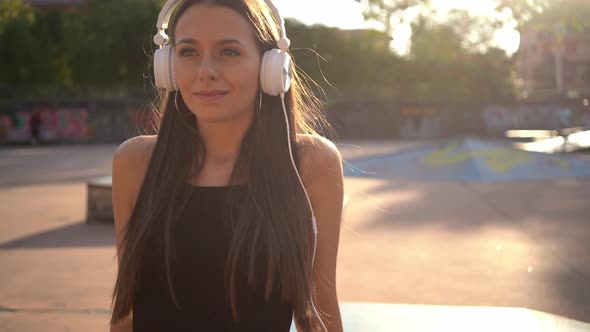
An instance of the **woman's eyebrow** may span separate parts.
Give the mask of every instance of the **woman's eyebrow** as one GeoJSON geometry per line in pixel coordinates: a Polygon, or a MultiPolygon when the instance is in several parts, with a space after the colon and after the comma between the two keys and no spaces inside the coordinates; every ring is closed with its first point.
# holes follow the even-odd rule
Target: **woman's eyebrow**
{"type": "MultiPolygon", "coordinates": [[[[245,48],[247,48],[245,44],[236,39],[222,39],[224,40],[217,41],[216,44],[223,45],[229,44],[236,43],[240,45],[245,48]]],[[[176,42],[176,45],[183,43],[194,45],[199,45],[200,43],[199,41],[192,38],[184,38],[176,42]]]]}

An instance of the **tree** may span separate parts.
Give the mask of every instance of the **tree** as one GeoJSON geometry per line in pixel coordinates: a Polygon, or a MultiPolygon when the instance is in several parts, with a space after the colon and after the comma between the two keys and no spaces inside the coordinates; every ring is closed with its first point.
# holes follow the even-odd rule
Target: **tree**
{"type": "Polygon", "coordinates": [[[151,76],[148,66],[155,47],[152,41],[155,30],[156,18],[163,4],[164,0],[89,0],[86,9],[73,15],[69,21],[72,26],[70,34],[71,46],[75,49],[72,63],[75,79],[79,83],[96,91],[108,91],[119,94],[140,93],[136,89],[143,85],[144,76],[151,76]]]}
{"type": "Polygon", "coordinates": [[[446,16],[444,22],[434,19],[437,12],[430,0],[356,0],[365,4],[365,9],[363,13],[365,19],[375,21],[381,24],[385,33],[392,37],[395,28],[401,25],[419,21],[431,24],[444,24],[452,22],[451,26],[462,38],[462,45],[469,49],[484,52],[488,47],[492,47],[492,43],[495,32],[506,24],[510,24],[510,20],[515,16],[522,20],[526,19],[526,15],[532,13],[539,6],[535,3],[550,0],[498,0],[503,2],[497,6],[496,11],[498,15],[491,15],[487,17],[476,17],[471,15],[465,10],[452,10],[446,16]],[[509,15],[500,15],[504,13],[509,15]]]}
{"type": "MultiPolygon", "coordinates": [[[[410,19],[414,17],[427,17],[433,10],[430,0],[366,0],[366,8],[363,14],[365,20],[373,20],[383,25],[383,30],[388,36],[392,36],[394,28],[398,25],[406,23],[410,19]]],[[[356,2],[361,2],[360,0],[356,2]]]]}
{"type": "Polygon", "coordinates": [[[492,43],[495,31],[502,25],[495,18],[474,17],[465,10],[451,10],[444,21],[436,18],[435,12],[430,1],[413,0],[409,1],[397,0],[366,0],[367,7],[365,18],[380,20],[387,29],[393,29],[396,24],[403,24],[405,19],[412,19],[409,23],[412,31],[410,51],[402,67],[397,69],[402,73],[403,82],[390,82],[396,89],[395,99],[406,101],[457,103],[468,102],[482,102],[504,100],[510,100],[514,98],[512,78],[512,61],[505,52],[494,47],[492,43]]]}
{"type": "Polygon", "coordinates": [[[498,4],[496,8],[496,12],[507,12],[509,15],[509,19],[513,19],[517,22],[519,27],[525,23],[531,20],[533,16],[544,11],[548,7],[551,2],[556,0],[498,0],[498,4]]]}
{"type": "MultiPolygon", "coordinates": [[[[288,34],[292,42],[291,50],[299,67],[323,88],[330,99],[341,98],[369,97],[400,101],[463,102],[509,98],[511,61],[503,51],[488,47],[485,51],[477,46],[487,43],[491,36],[478,33],[479,39],[470,37],[469,32],[479,29],[489,32],[489,22],[478,20],[461,11],[452,12],[446,22],[437,22],[427,15],[431,10],[428,1],[374,0],[373,5],[388,6],[398,19],[387,20],[392,24],[412,18],[412,45],[409,57],[401,57],[392,52],[389,46],[390,38],[386,32],[373,30],[357,30],[349,31],[317,25],[308,26],[293,20],[286,20],[288,34]]],[[[66,11],[54,10],[38,11],[18,0],[7,0],[0,4],[0,43],[11,46],[0,48],[0,85],[17,87],[16,97],[59,96],[143,96],[152,90],[151,60],[155,46],[152,41],[157,16],[164,0],[89,0],[85,6],[66,11]]]]}
{"type": "Polygon", "coordinates": [[[14,96],[22,96],[111,95],[143,94],[144,74],[151,75],[149,66],[154,47],[152,37],[155,32],[156,19],[164,0],[89,0],[85,6],[66,11],[54,9],[40,11],[19,0],[7,0],[0,3],[0,44],[11,46],[0,48],[0,85],[12,87],[14,96]]]}
{"type": "Polygon", "coordinates": [[[549,31],[557,35],[562,34],[567,30],[576,31],[584,31],[590,29],[590,22],[588,18],[590,15],[590,3],[586,0],[498,0],[500,1],[496,9],[497,12],[507,12],[518,23],[517,28],[521,29],[525,27],[541,30],[549,31]]]}
{"type": "Polygon", "coordinates": [[[320,25],[308,26],[293,20],[287,20],[286,25],[289,37],[293,41],[290,50],[294,54],[297,65],[325,90],[330,97],[335,98],[344,95],[350,96],[355,95],[384,94],[391,89],[394,75],[389,71],[398,67],[399,58],[390,51],[387,37],[384,33],[373,30],[342,30],[320,25]]]}
{"type": "Polygon", "coordinates": [[[35,91],[39,94],[45,94],[55,86],[69,82],[69,73],[61,47],[62,37],[60,33],[61,16],[52,10],[41,15],[33,10],[29,5],[17,0],[8,0],[0,4],[0,44],[7,46],[0,49],[0,74],[0,82],[11,89],[10,94],[18,93],[24,88],[35,91]]]}

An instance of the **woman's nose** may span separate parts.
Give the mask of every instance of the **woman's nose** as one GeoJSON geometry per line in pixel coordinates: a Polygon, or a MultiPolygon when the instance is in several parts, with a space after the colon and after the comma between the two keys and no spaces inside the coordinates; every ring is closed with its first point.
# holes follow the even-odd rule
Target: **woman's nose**
{"type": "Polygon", "coordinates": [[[200,80],[213,80],[215,79],[219,76],[215,67],[215,63],[214,58],[213,60],[211,56],[204,56],[202,59],[198,74],[200,80]]]}

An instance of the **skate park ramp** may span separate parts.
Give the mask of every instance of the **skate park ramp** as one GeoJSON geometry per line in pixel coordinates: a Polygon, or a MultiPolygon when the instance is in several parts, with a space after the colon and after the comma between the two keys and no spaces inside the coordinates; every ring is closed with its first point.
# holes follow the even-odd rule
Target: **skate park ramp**
{"type": "Polygon", "coordinates": [[[473,138],[463,138],[429,143],[388,154],[374,155],[345,161],[343,167],[345,176],[352,177],[403,179],[407,180],[430,181],[482,182],[486,183],[585,177],[590,177],[590,160],[573,155],[556,155],[515,149],[509,142],[495,141],[489,141],[473,138]]]}

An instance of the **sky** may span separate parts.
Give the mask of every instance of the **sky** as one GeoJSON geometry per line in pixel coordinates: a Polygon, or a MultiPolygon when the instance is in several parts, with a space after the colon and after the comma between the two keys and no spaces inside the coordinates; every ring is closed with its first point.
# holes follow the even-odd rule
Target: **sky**
{"type": "MultiPolygon", "coordinates": [[[[284,17],[293,17],[306,24],[311,24],[320,23],[329,26],[338,27],[344,29],[355,29],[371,27],[379,27],[377,25],[365,22],[362,15],[363,5],[353,0],[272,0],[281,12],[284,17]]],[[[471,13],[475,15],[490,15],[494,7],[494,0],[432,0],[433,3],[437,10],[443,13],[451,9],[458,8],[466,9],[471,13]]],[[[500,47],[504,49],[510,54],[514,53],[518,48],[519,40],[519,34],[513,28],[507,28],[497,33],[495,42],[500,47]]],[[[393,47],[398,53],[403,54],[407,52],[408,48],[408,41],[411,35],[411,29],[407,26],[398,28],[395,33],[393,47]]]]}

